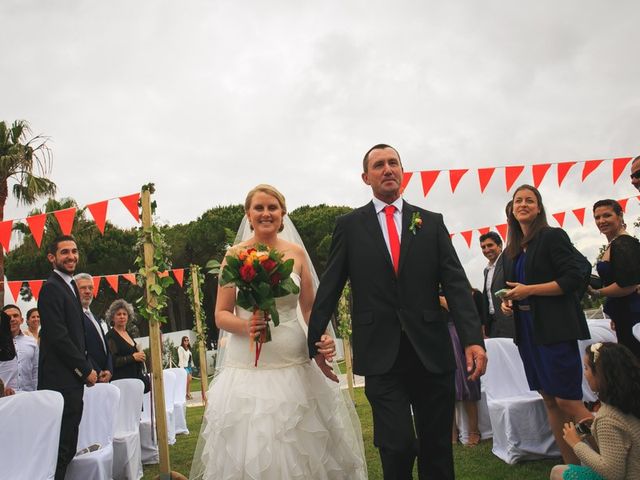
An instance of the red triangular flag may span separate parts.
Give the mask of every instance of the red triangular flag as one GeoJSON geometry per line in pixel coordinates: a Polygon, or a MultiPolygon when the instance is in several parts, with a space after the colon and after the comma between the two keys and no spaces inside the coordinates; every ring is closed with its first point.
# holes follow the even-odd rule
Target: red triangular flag
{"type": "Polygon", "coordinates": [[[509,191],[513,185],[524,169],[524,166],[505,166],[505,176],[506,190],[509,191]]]}
{"type": "Polygon", "coordinates": [[[504,241],[508,240],[507,239],[508,227],[508,223],[503,223],[505,224],[496,225],[496,229],[504,241]]]}
{"type": "Polygon", "coordinates": [[[490,227],[482,227],[484,228],[479,228],[478,231],[481,234],[479,235],[483,235],[489,232],[490,231],[490,227]]]}
{"type": "Polygon", "coordinates": [[[169,274],[169,272],[165,270],[166,271],[159,271],[158,273],[158,277],[160,278],[167,277],[169,274]]]}
{"type": "Polygon", "coordinates": [[[450,240],[452,240],[452,239],[455,234],[456,233],[450,233],[449,236],[450,236],[450,240]]]}
{"type": "Polygon", "coordinates": [[[175,278],[177,282],[180,286],[181,288],[183,285],[184,271],[183,267],[179,269],[173,269],[172,271],[175,278]]]}
{"type": "Polygon", "coordinates": [[[401,194],[405,190],[413,174],[413,172],[403,172],[403,176],[401,186],[401,190],[400,188],[401,194]]]}
{"type": "Polygon", "coordinates": [[[23,284],[23,281],[8,281],[7,283],[13,297],[15,303],[19,302],[19,294],[23,284]]]}
{"type": "Polygon", "coordinates": [[[31,280],[27,282],[31,291],[32,294],[36,301],[38,300],[39,294],[41,289],[44,282],[44,280],[31,280]]]}
{"type": "Polygon", "coordinates": [[[565,219],[565,216],[566,212],[559,212],[557,213],[553,213],[552,215],[556,220],[561,228],[562,227],[565,219]]]}
{"type": "Polygon", "coordinates": [[[102,277],[100,276],[93,276],[92,278],[94,287],[93,291],[93,295],[95,299],[98,295],[100,283],[102,277]]]}
{"type": "Polygon", "coordinates": [[[468,170],[469,169],[457,169],[453,170],[449,170],[450,182],[452,193],[454,193],[460,180],[468,170]]]}
{"type": "Polygon", "coordinates": [[[108,200],[103,200],[105,201],[97,202],[92,204],[86,205],[95,221],[96,225],[100,232],[104,235],[104,231],[106,220],[107,209],[108,205],[108,200]]]}
{"type": "Polygon", "coordinates": [[[584,163],[584,165],[582,175],[582,181],[584,181],[587,177],[589,175],[604,161],[602,160],[589,160],[584,163]]]}
{"type": "Polygon", "coordinates": [[[136,193],[130,195],[119,197],[121,201],[137,222],[139,222],[140,218],[138,202],[140,197],[140,193],[136,193]]]}
{"type": "Polygon", "coordinates": [[[469,248],[471,247],[472,236],[473,234],[473,230],[470,230],[461,232],[459,233],[462,235],[466,242],[469,248]]]}
{"type": "Polygon", "coordinates": [[[118,275],[107,275],[103,278],[105,278],[113,290],[117,293],[118,291],[118,275]]]}
{"type": "Polygon", "coordinates": [[[11,237],[13,220],[8,220],[0,222],[0,243],[4,249],[4,251],[8,253],[10,248],[10,241],[11,237]]]}
{"type": "Polygon", "coordinates": [[[557,164],[557,168],[558,186],[560,187],[562,184],[567,174],[571,168],[572,166],[576,164],[576,162],[563,162],[557,164]]]}
{"type": "Polygon", "coordinates": [[[126,274],[121,274],[121,278],[122,277],[129,281],[131,284],[136,285],[136,281],[135,274],[133,273],[124,273],[126,274]]]}
{"type": "Polygon", "coordinates": [[[632,157],[626,157],[622,158],[614,158],[612,167],[613,179],[613,183],[615,184],[619,178],[621,174],[626,167],[630,160],[631,161],[632,157]]]}
{"type": "Polygon", "coordinates": [[[63,235],[70,235],[71,233],[74,221],[76,209],[75,207],[69,208],[53,212],[60,226],[63,235]]]}
{"type": "Polygon", "coordinates": [[[436,180],[441,170],[433,170],[431,171],[423,171],[419,173],[421,173],[421,177],[424,196],[426,197],[436,180]]]}
{"type": "Polygon", "coordinates": [[[25,218],[29,227],[35,242],[38,247],[42,246],[41,245],[46,219],[46,213],[35,215],[25,218]]]}
{"type": "Polygon", "coordinates": [[[581,209],[576,209],[572,210],[574,214],[582,226],[583,224],[584,226],[585,208],[579,208],[581,209]]]}
{"type": "Polygon", "coordinates": [[[532,170],[533,177],[534,187],[538,188],[547,172],[551,166],[550,162],[545,164],[539,164],[533,165],[532,170]]]}
{"type": "Polygon", "coordinates": [[[626,213],[626,209],[629,198],[625,198],[623,199],[617,200],[621,207],[623,211],[623,213],[626,213]]]}
{"type": "Polygon", "coordinates": [[[478,175],[480,187],[481,192],[483,193],[493,174],[495,170],[495,167],[488,168],[482,168],[478,169],[478,175]]]}

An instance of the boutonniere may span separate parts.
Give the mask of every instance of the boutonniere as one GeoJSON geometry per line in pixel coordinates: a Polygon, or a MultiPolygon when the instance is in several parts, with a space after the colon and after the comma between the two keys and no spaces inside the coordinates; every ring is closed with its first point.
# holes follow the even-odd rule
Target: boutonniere
{"type": "Polygon", "coordinates": [[[411,218],[411,222],[409,226],[409,230],[411,231],[413,235],[416,235],[417,231],[418,230],[423,227],[422,226],[423,222],[419,212],[414,212],[411,218]]]}

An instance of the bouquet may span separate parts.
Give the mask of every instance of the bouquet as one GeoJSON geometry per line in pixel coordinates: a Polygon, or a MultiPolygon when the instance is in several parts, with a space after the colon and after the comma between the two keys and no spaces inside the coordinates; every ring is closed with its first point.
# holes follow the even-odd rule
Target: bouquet
{"type": "Polygon", "coordinates": [[[293,269],[294,259],[284,261],[282,253],[263,244],[257,244],[251,247],[236,246],[229,249],[225,258],[227,264],[220,273],[220,285],[234,284],[238,289],[236,304],[245,310],[252,311],[254,315],[263,312],[267,325],[265,330],[251,339],[256,348],[255,366],[257,366],[263,343],[271,341],[271,330],[269,324],[271,320],[276,328],[279,324],[279,316],[274,299],[299,292],[299,288],[293,281],[290,276],[293,269]]]}

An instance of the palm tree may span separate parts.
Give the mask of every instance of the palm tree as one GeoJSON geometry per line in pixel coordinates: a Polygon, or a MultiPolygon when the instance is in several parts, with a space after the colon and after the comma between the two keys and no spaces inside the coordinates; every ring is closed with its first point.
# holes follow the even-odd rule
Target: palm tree
{"type": "MultiPolygon", "coordinates": [[[[51,152],[47,145],[48,138],[40,135],[27,139],[32,134],[27,122],[23,120],[16,120],[9,128],[5,121],[0,121],[0,221],[4,220],[4,210],[9,193],[9,180],[13,181],[13,193],[19,203],[27,205],[35,203],[40,197],[55,194],[56,184],[47,178],[51,168],[51,152]]],[[[4,304],[4,255],[0,253],[0,302],[4,304]]]]}

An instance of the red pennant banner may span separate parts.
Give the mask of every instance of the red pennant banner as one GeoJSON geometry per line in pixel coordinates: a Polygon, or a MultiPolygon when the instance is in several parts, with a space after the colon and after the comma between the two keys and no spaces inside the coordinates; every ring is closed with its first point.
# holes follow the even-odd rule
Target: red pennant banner
{"type": "Polygon", "coordinates": [[[618,202],[620,205],[622,209],[623,213],[626,213],[626,209],[629,198],[626,198],[618,200],[618,202]]]}
{"type": "Polygon", "coordinates": [[[175,278],[177,282],[180,286],[181,288],[183,285],[184,271],[183,267],[179,269],[173,269],[172,271],[175,278]]]}
{"type": "Polygon", "coordinates": [[[10,242],[12,230],[13,220],[8,220],[0,222],[0,243],[4,249],[4,251],[8,253],[10,248],[10,242]]]}
{"type": "Polygon", "coordinates": [[[106,222],[107,209],[108,205],[108,200],[103,200],[105,201],[97,202],[92,204],[86,205],[95,221],[96,225],[100,232],[104,235],[104,230],[106,222]]]}
{"type": "Polygon", "coordinates": [[[114,291],[116,294],[118,291],[118,279],[119,275],[106,275],[104,278],[106,279],[108,283],[114,291]]]}
{"type": "Polygon", "coordinates": [[[576,209],[572,210],[576,218],[577,218],[581,225],[584,225],[585,209],[586,208],[578,208],[580,209],[576,209]]]}
{"type": "Polygon", "coordinates": [[[557,166],[557,172],[558,186],[560,187],[562,184],[567,174],[571,168],[573,166],[578,162],[564,162],[562,163],[558,163],[557,166]]]}
{"type": "Polygon", "coordinates": [[[401,194],[405,190],[413,174],[413,172],[403,172],[403,176],[401,186],[401,194]]]}
{"type": "Polygon", "coordinates": [[[503,223],[505,224],[496,225],[496,229],[504,241],[508,240],[507,239],[508,227],[508,223],[503,223]]]}
{"type": "Polygon", "coordinates": [[[582,175],[582,181],[583,181],[605,160],[589,160],[584,163],[584,165],[582,175]]]}
{"type": "Polygon", "coordinates": [[[138,203],[140,197],[140,193],[137,193],[126,196],[119,197],[121,201],[137,222],[141,221],[140,220],[139,210],[138,203]]]}
{"type": "Polygon", "coordinates": [[[466,242],[469,248],[471,247],[472,236],[473,234],[473,230],[470,230],[461,232],[459,233],[462,235],[466,242]]]}
{"type": "Polygon", "coordinates": [[[169,274],[169,272],[165,270],[166,271],[159,271],[158,273],[158,277],[160,278],[167,277],[169,274]]]}
{"type": "Polygon", "coordinates": [[[98,295],[100,283],[102,277],[100,276],[94,276],[92,277],[94,289],[93,290],[93,295],[95,299],[98,295]]]}
{"type": "Polygon", "coordinates": [[[456,233],[450,233],[449,236],[450,236],[450,240],[452,240],[452,239],[455,234],[456,233]]]}
{"type": "Polygon", "coordinates": [[[479,235],[483,235],[489,232],[490,231],[490,227],[482,227],[484,228],[479,228],[478,231],[481,234],[479,235]]]}
{"type": "Polygon", "coordinates": [[[426,197],[438,177],[440,170],[433,171],[424,171],[420,172],[421,174],[422,185],[423,189],[424,197],[426,197]]]}
{"type": "Polygon", "coordinates": [[[44,280],[30,280],[26,283],[28,283],[30,289],[33,296],[36,300],[37,301],[38,300],[40,291],[44,282],[44,280]]]}
{"type": "Polygon", "coordinates": [[[124,273],[126,274],[121,274],[121,278],[122,277],[130,282],[131,284],[136,285],[136,281],[135,274],[131,273],[124,273]]]}
{"type": "Polygon", "coordinates": [[[563,227],[566,212],[560,212],[556,213],[553,213],[552,215],[556,220],[561,228],[562,227],[563,227]]]}
{"type": "Polygon", "coordinates": [[[468,171],[468,169],[457,169],[453,170],[449,171],[450,180],[450,184],[452,192],[453,193],[455,193],[455,191],[461,179],[468,171]]]}
{"type": "Polygon", "coordinates": [[[19,297],[20,291],[24,282],[22,281],[8,281],[7,284],[12,295],[15,303],[19,302],[19,297]]]}
{"type": "Polygon", "coordinates": [[[506,190],[509,191],[524,169],[524,166],[506,166],[505,169],[505,176],[506,190]]]}
{"type": "Polygon", "coordinates": [[[545,164],[539,164],[533,165],[532,170],[533,177],[534,187],[538,188],[547,172],[551,166],[550,162],[545,164]]]}
{"type": "Polygon", "coordinates": [[[482,168],[478,169],[478,175],[481,193],[483,193],[490,180],[492,176],[495,171],[495,166],[490,168],[482,168]]]}
{"type": "Polygon", "coordinates": [[[75,216],[76,208],[74,207],[69,208],[53,212],[60,226],[63,235],[70,235],[72,230],[75,216]]]}
{"type": "Polygon", "coordinates": [[[29,227],[35,242],[38,247],[42,246],[41,245],[46,219],[46,215],[47,214],[43,213],[25,218],[29,227]]]}
{"type": "Polygon", "coordinates": [[[612,168],[613,180],[614,185],[618,180],[621,174],[624,170],[629,162],[631,161],[632,157],[626,157],[622,158],[614,158],[612,168]]]}

